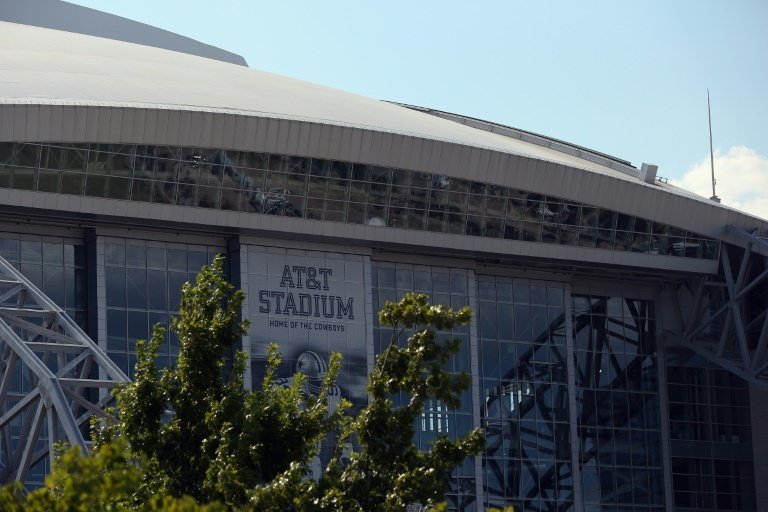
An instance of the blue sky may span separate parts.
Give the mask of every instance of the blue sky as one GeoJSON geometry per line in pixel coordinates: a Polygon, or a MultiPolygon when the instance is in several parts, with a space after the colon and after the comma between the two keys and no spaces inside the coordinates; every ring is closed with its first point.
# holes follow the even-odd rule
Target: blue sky
{"type": "Polygon", "coordinates": [[[724,0],[520,1],[516,0],[467,2],[449,1],[295,1],[221,0],[214,2],[163,0],[74,0],[80,4],[154,25],[243,55],[252,67],[310,81],[377,98],[421,105],[495,121],[558,138],[623,158],[638,166],[643,162],[659,164],[658,174],[699,193],[710,195],[706,90],[711,92],[718,193],[724,202],[768,218],[768,2],[764,0],[724,0]]]}

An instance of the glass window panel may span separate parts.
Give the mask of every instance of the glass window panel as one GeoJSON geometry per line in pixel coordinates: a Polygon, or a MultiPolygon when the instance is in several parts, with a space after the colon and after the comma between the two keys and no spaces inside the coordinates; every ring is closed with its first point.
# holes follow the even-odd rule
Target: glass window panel
{"type": "Polygon", "coordinates": [[[371,182],[380,183],[391,183],[392,177],[392,169],[387,167],[371,166],[371,176],[370,178],[371,182]]]}
{"type": "Polygon", "coordinates": [[[234,189],[238,189],[242,187],[243,183],[244,173],[238,168],[227,165],[221,166],[222,178],[222,187],[227,188],[234,189]]]}
{"type": "Polygon", "coordinates": [[[612,250],[614,247],[614,231],[602,229],[598,229],[595,233],[596,239],[596,247],[601,249],[612,250]]]}
{"type": "Polygon", "coordinates": [[[197,164],[193,164],[186,162],[180,162],[178,168],[179,172],[177,181],[180,183],[194,185],[199,183],[200,179],[200,168],[197,164]]]}
{"type": "Polygon", "coordinates": [[[42,290],[53,302],[61,307],[65,307],[64,270],[62,266],[47,264],[43,266],[43,283],[42,290]]]}
{"type": "Polygon", "coordinates": [[[155,179],[162,181],[177,181],[179,170],[181,164],[176,161],[159,159],[155,161],[155,179]]]}
{"type": "Polygon", "coordinates": [[[347,216],[347,222],[354,224],[364,224],[366,220],[366,205],[359,203],[349,203],[348,207],[347,216]]]}
{"type": "Polygon", "coordinates": [[[579,236],[578,245],[581,247],[594,247],[596,240],[596,230],[592,228],[588,227],[581,227],[579,230],[579,236]]]}
{"type": "Polygon", "coordinates": [[[187,276],[186,272],[174,272],[172,271],[168,273],[168,281],[169,311],[178,311],[180,300],[180,294],[182,286],[187,282],[187,276]]]}
{"type": "Polygon", "coordinates": [[[649,235],[641,233],[635,232],[633,238],[631,248],[632,252],[636,252],[649,253],[649,235]]]}
{"type": "Polygon", "coordinates": [[[486,217],[485,222],[484,236],[489,237],[495,238],[499,238],[503,237],[503,219],[486,217]]]}
{"type": "Polygon", "coordinates": [[[252,169],[266,169],[267,165],[268,155],[262,153],[248,152],[239,152],[236,157],[237,166],[252,169]]]}
{"type": "Polygon", "coordinates": [[[327,176],[330,172],[331,162],[327,160],[312,158],[310,166],[310,174],[313,176],[327,176]]]}
{"type": "Polygon", "coordinates": [[[412,172],[411,181],[411,187],[418,188],[422,188],[426,189],[430,188],[432,180],[432,174],[428,173],[420,172],[412,172]]]}
{"type": "Polygon", "coordinates": [[[429,192],[427,189],[411,188],[409,197],[410,197],[408,204],[410,208],[415,209],[426,209],[429,202],[429,192]]]}
{"type": "Polygon", "coordinates": [[[176,204],[186,206],[196,206],[197,194],[197,190],[199,188],[195,185],[184,183],[179,183],[177,191],[176,204]]]}
{"type": "Polygon", "coordinates": [[[641,233],[645,234],[650,232],[651,222],[647,220],[640,218],[635,218],[634,232],[641,233]]]}
{"type": "Polygon", "coordinates": [[[221,187],[224,176],[224,169],[222,166],[214,165],[204,165],[200,167],[200,177],[199,182],[200,184],[214,187],[221,187]]]}
{"type": "Polygon", "coordinates": [[[367,224],[371,226],[387,226],[387,210],[386,206],[369,204],[368,207],[368,215],[367,224]]]}
{"type": "Polygon", "coordinates": [[[582,206],[581,221],[580,225],[584,227],[597,227],[599,218],[600,210],[597,208],[582,206]]]}
{"type": "MultiPolygon", "coordinates": [[[[127,199],[130,197],[131,187],[131,178],[117,177],[111,176],[108,182],[107,197],[115,199],[127,199]]],[[[89,181],[94,177],[89,176],[89,181]]]]}
{"type": "Polygon", "coordinates": [[[110,161],[109,174],[113,176],[131,177],[133,173],[133,155],[123,154],[113,154],[110,161]]]}
{"type": "Polygon", "coordinates": [[[371,166],[363,164],[354,164],[351,177],[355,180],[360,181],[371,181],[372,171],[371,166]]]}
{"type": "Polygon", "coordinates": [[[465,229],[466,217],[463,215],[455,213],[448,213],[446,219],[447,219],[446,230],[447,233],[458,234],[465,234],[465,229]]]}
{"type": "Polygon", "coordinates": [[[197,192],[197,206],[205,208],[211,208],[218,209],[220,205],[220,199],[221,189],[212,187],[200,186],[197,192]]]}
{"type": "Polygon", "coordinates": [[[37,172],[35,169],[15,168],[13,175],[13,187],[17,189],[30,190],[34,190],[36,185],[36,178],[37,172]]]}
{"type": "Polygon", "coordinates": [[[17,166],[30,167],[37,167],[39,162],[41,147],[40,145],[21,143],[17,143],[16,148],[15,163],[17,166]]]}
{"type": "MultiPolygon", "coordinates": [[[[146,247],[146,253],[147,267],[153,269],[160,269],[164,270],[166,267],[166,256],[165,249],[161,247],[146,247]]],[[[155,281],[150,279],[151,283],[155,281]]]]}
{"type": "Polygon", "coordinates": [[[47,265],[63,265],[63,245],[58,243],[48,243],[42,242],[42,262],[47,265]]]}
{"type": "Polygon", "coordinates": [[[403,228],[403,229],[407,227],[407,216],[405,208],[397,207],[389,207],[388,225],[389,227],[398,228],[403,228]]]}
{"type": "Polygon", "coordinates": [[[389,200],[390,192],[390,186],[386,184],[371,183],[368,201],[372,203],[382,204],[386,204],[389,200]]]}
{"type": "Polygon", "coordinates": [[[57,171],[40,170],[38,173],[38,179],[37,190],[45,192],[52,192],[57,193],[59,191],[61,172],[57,171]]]}
{"type": "Polygon", "coordinates": [[[131,200],[136,201],[150,202],[152,199],[152,186],[153,182],[149,180],[134,179],[132,182],[131,200]]]}
{"type": "Polygon", "coordinates": [[[532,222],[520,222],[521,230],[521,239],[526,241],[537,242],[541,241],[541,224],[532,222]]]}
{"type": "Polygon", "coordinates": [[[89,151],[87,171],[90,174],[107,174],[110,166],[110,158],[111,154],[108,152],[93,151],[89,151]]]}
{"type": "Polygon", "coordinates": [[[410,209],[406,211],[408,224],[408,229],[417,230],[424,230],[426,225],[426,210],[416,210],[410,209]]]}
{"type": "Polygon", "coordinates": [[[325,198],[326,196],[326,191],[328,182],[327,178],[311,176],[308,186],[308,197],[325,198]]]}
{"type": "Polygon", "coordinates": [[[195,274],[205,265],[208,263],[207,252],[201,251],[189,250],[188,253],[188,272],[195,274]]]}
{"type": "Polygon", "coordinates": [[[126,294],[125,269],[117,267],[107,267],[107,271],[105,273],[106,295],[106,303],[108,307],[126,307],[126,294]]]}
{"type": "Polygon", "coordinates": [[[88,174],[85,184],[85,195],[95,197],[104,197],[104,193],[107,187],[107,177],[99,174],[88,174]]]}
{"type": "Polygon", "coordinates": [[[326,194],[327,198],[336,200],[341,201],[347,201],[349,182],[345,180],[329,179],[328,182],[326,194]]]}
{"type": "Polygon", "coordinates": [[[444,232],[445,218],[446,214],[440,212],[430,211],[428,218],[427,230],[435,232],[444,232]]]}
{"type": "Polygon", "coordinates": [[[4,164],[13,165],[15,157],[15,144],[12,142],[0,142],[0,165],[4,164]]]}
{"type": "Polygon", "coordinates": [[[483,222],[481,217],[476,215],[467,215],[466,225],[465,230],[465,234],[475,236],[483,236],[483,222]]]}
{"type": "Polygon", "coordinates": [[[241,192],[238,190],[224,188],[221,191],[220,207],[222,210],[239,211],[240,208],[241,192]]]}
{"type": "Polygon", "coordinates": [[[524,198],[515,197],[508,200],[506,204],[506,218],[514,220],[522,219],[524,216],[527,209],[527,204],[524,198]]]}
{"type": "Polygon", "coordinates": [[[468,213],[471,213],[477,215],[483,215],[485,211],[485,196],[477,194],[469,194],[468,197],[468,205],[467,209],[468,213]]]}
{"type": "Polygon", "coordinates": [[[287,174],[282,172],[270,171],[266,177],[266,183],[265,187],[268,189],[276,188],[285,188],[287,180],[287,174]]]}
{"type": "Polygon", "coordinates": [[[514,221],[507,219],[504,226],[504,239],[515,240],[520,239],[521,235],[521,230],[520,221],[514,221]]]}
{"type": "Polygon", "coordinates": [[[42,263],[42,247],[40,242],[34,241],[22,241],[19,243],[20,249],[20,257],[22,263],[42,263]]]}
{"type": "MultiPolygon", "coordinates": [[[[347,162],[336,161],[332,161],[330,167],[328,175],[329,177],[340,180],[348,180],[352,173],[352,164],[347,162]]],[[[379,171],[386,168],[383,168],[371,166],[372,170],[375,169],[379,171]]]]}
{"type": "Polygon", "coordinates": [[[154,159],[140,156],[136,156],[134,163],[134,169],[133,176],[139,178],[148,179],[152,179],[154,176],[154,169],[155,161],[154,159]]]}
{"type": "Polygon", "coordinates": [[[631,250],[633,237],[633,233],[629,232],[617,231],[615,235],[614,244],[614,250],[627,251],[631,250]]]}
{"type": "Polygon", "coordinates": [[[64,172],[62,176],[61,189],[61,193],[67,194],[78,195],[82,195],[85,179],[85,175],[80,173],[64,172]]]}
{"type": "Polygon", "coordinates": [[[409,199],[409,188],[407,187],[398,186],[392,185],[390,193],[390,205],[393,206],[406,207],[408,203],[409,199]]]}
{"type": "Polygon", "coordinates": [[[307,175],[297,174],[288,174],[287,177],[286,186],[293,194],[297,194],[304,195],[306,192],[308,177],[307,175]]]}
{"type": "Polygon", "coordinates": [[[146,270],[142,268],[126,268],[126,300],[128,308],[134,308],[147,309],[147,289],[146,270]]]}
{"type": "Polygon", "coordinates": [[[135,347],[138,340],[146,340],[149,338],[148,319],[148,314],[144,311],[127,311],[127,331],[128,351],[132,353],[137,349],[135,347]]]}
{"type": "Polygon", "coordinates": [[[148,280],[151,284],[148,288],[148,308],[154,310],[160,310],[164,311],[168,309],[167,292],[166,272],[158,270],[149,270],[147,274],[148,280]]]}
{"type": "Polygon", "coordinates": [[[392,174],[392,184],[394,185],[409,186],[411,181],[411,172],[403,170],[397,169],[393,169],[392,174]]]}
{"type": "Polygon", "coordinates": [[[12,178],[13,172],[12,168],[0,164],[0,187],[5,188],[12,188],[12,178]]]}
{"type": "Polygon", "coordinates": [[[126,312],[122,310],[107,309],[107,350],[114,351],[125,352],[127,348],[127,323],[126,312]]]}
{"type": "Polygon", "coordinates": [[[243,184],[243,188],[249,190],[259,190],[263,189],[266,177],[266,172],[262,170],[258,169],[244,169],[243,184]]]}
{"type": "Polygon", "coordinates": [[[551,243],[555,244],[559,243],[559,237],[560,225],[546,222],[542,226],[542,230],[541,241],[544,243],[551,243]]]}
{"type": "Polygon", "coordinates": [[[604,229],[611,230],[615,228],[616,224],[617,213],[613,211],[601,209],[599,213],[598,228],[604,229]]]}
{"type": "Polygon", "coordinates": [[[75,254],[76,248],[81,246],[76,246],[69,244],[62,245],[64,257],[64,265],[72,267],[75,266],[75,254]]]}
{"type": "Polygon", "coordinates": [[[134,245],[128,244],[125,248],[125,262],[126,266],[144,268],[146,265],[146,247],[142,245],[134,245]]]}
{"type": "Polygon", "coordinates": [[[122,244],[118,244],[108,243],[104,245],[105,255],[105,262],[107,265],[118,266],[125,266],[125,246],[122,244]]]}
{"type": "Polygon", "coordinates": [[[155,182],[153,186],[153,203],[173,204],[175,202],[176,188],[176,183],[164,182],[155,182]]]}

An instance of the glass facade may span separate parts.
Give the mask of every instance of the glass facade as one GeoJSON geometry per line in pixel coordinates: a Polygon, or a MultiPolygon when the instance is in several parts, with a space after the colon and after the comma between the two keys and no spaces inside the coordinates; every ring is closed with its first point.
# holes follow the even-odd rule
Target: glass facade
{"type": "Polygon", "coordinates": [[[573,327],[576,369],[577,425],[584,511],[648,510],[664,511],[664,492],[657,361],[653,302],[602,296],[575,295],[573,299],[573,327]]]}
{"type": "MultiPolygon", "coordinates": [[[[322,377],[329,352],[342,351],[344,366],[336,391],[359,408],[365,404],[365,379],[373,357],[385,351],[393,332],[378,325],[375,314],[384,302],[414,291],[429,294],[431,302],[459,307],[470,304],[476,314],[472,324],[440,335],[462,338],[461,351],[449,362],[450,371],[472,373],[474,387],[463,394],[461,408],[451,411],[438,401],[429,404],[414,426],[417,445],[425,449],[440,435],[455,437],[481,426],[488,440],[480,459],[468,458],[450,477],[449,508],[469,512],[513,503],[521,511],[662,511],[668,504],[678,510],[757,510],[748,386],[745,382],[685,351],[665,351],[666,390],[660,390],[654,301],[606,295],[570,294],[567,278],[564,282],[496,276],[465,268],[376,261],[374,256],[330,251],[255,245],[240,241],[240,274],[231,278],[248,292],[247,312],[254,323],[249,338],[254,381],[257,386],[264,348],[269,341],[280,342],[285,358],[278,378],[288,384],[297,371],[307,373],[310,384],[322,377]],[[666,393],[669,445],[663,447],[660,420],[661,391],[666,393]],[[670,503],[665,503],[665,482],[671,482],[670,503]]],[[[147,339],[155,322],[167,325],[178,309],[179,289],[219,252],[228,252],[221,238],[205,239],[209,244],[175,243],[120,236],[88,236],[88,251],[84,239],[0,232],[0,252],[86,329],[95,314],[106,335],[97,341],[127,374],[132,373],[137,339],[147,339]],[[104,276],[98,285],[87,281],[92,276],[104,276]]],[[[5,411],[31,390],[27,371],[20,371],[9,382],[5,411]]],[[[17,442],[29,414],[21,414],[0,428],[0,444],[17,442]]],[[[158,355],[161,367],[175,364],[179,341],[170,334],[158,355]]],[[[40,485],[49,466],[45,458],[32,465],[28,484],[40,485]]],[[[332,449],[333,439],[324,442],[313,472],[332,449]]]]}
{"type": "MultiPolygon", "coordinates": [[[[458,308],[470,304],[470,274],[467,270],[405,264],[372,263],[373,309],[376,313],[386,301],[398,301],[405,293],[414,292],[429,294],[431,302],[458,308]]],[[[427,449],[438,436],[446,436],[453,439],[468,433],[473,429],[473,405],[470,389],[461,396],[461,406],[459,410],[450,410],[442,403],[435,401],[429,404],[414,427],[417,446],[427,449]]],[[[479,510],[475,488],[475,468],[473,459],[469,458],[454,473],[450,480],[449,502],[451,510],[470,511],[479,510]]],[[[449,368],[453,373],[470,372],[470,326],[460,326],[452,331],[438,332],[439,337],[461,339],[460,351],[451,358],[449,368]]],[[[377,315],[374,319],[374,351],[377,356],[384,352],[393,338],[392,329],[379,326],[377,315]]],[[[404,345],[412,331],[405,330],[396,340],[404,345]]],[[[408,400],[406,396],[395,397],[395,403],[408,400]]]]}
{"type": "Polygon", "coordinates": [[[722,369],[715,367],[685,349],[667,352],[667,379],[673,498],[676,511],[756,511],[755,478],[752,460],[752,439],[749,405],[749,387],[745,381],[722,369]]]}
{"type": "Polygon", "coordinates": [[[158,323],[166,327],[166,341],[159,351],[158,364],[160,368],[175,364],[179,351],[179,343],[174,333],[167,329],[170,324],[170,317],[178,312],[181,286],[188,281],[193,282],[197,273],[202,266],[212,261],[215,254],[225,252],[223,248],[135,240],[107,239],[104,244],[105,291],[106,307],[106,352],[118,365],[126,375],[132,376],[136,360],[136,340],[151,338],[152,327],[158,323]]]}
{"type": "Polygon", "coordinates": [[[73,144],[0,143],[0,187],[85,196],[170,204],[378,226],[622,251],[711,259],[718,256],[718,244],[715,240],[665,224],[578,202],[512,188],[434,174],[375,166],[294,156],[170,146],[73,144]]]}
{"type": "MultiPolygon", "coordinates": [[[[84,244],[64,238],[11,233],[0,233],[0,255],[20,271],[83,328],[87,330],[87,292],[86,253],[84,244]]],[[[11,445],[18,443],[24,425],[31,421],[34,413],[31,409],[20,413],[0,429],[0,469],[13,465],[13,461],[7,460],[7,454],[12,452],[11,445]]],[[[20,402],[23,396],[31,391],[30,387],[33,385],[31,373],[20,362],[20,370],[14,371],[7,384],[5,409],[0,412],[5,412],[20,402]]],[[[48,459],[44,457],[33,462],[29,471],[27,483],[30,488],[42,485],[49,468],[48,459]]],[[[39,449],[47,443],[47,424],[42,434],[39,449]]],[[[4,376],[9,369],[0,363],[0,375],[4,376]]],[[[0,349],[4,354],[7,348],[0,341],[0,349]]],[[[57,361],[50,361],[50,367],[56,368],[57,361]]],[[[23,334],[18,328],[17,332],[23,334]]]]}
{"type": "Polygon", "coordinates": [[[502,507],[507,504],[515,504],[517,510],[544,511],[571,510],[573,506],[573,478],[569,419],[564,290],[560,283],[482,276],[479,280],[477,305],[480,360],[480,379],[482,392],[481,421],[486,433],[486,446],[483,462],[483,488],[488,505],[502,507]]]}

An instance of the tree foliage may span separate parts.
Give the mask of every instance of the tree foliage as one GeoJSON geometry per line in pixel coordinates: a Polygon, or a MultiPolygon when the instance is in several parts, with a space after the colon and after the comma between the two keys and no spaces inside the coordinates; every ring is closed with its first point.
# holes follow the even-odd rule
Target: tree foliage
{"type": "MultiPolygon", "coordinates": [[[[276,344],[269,347],[267,369],[261,390],[253,392],[244,390],[245,355],[232,349],[247,330],[248,322],[239,320],[244,294],[224,279],[223,258],[217,257],[211,265],[202,268],[194,285],[187,283],[182,289],[179,315],[171,322],[180,342],[178,365],[158,373],[155,363],[157,352],[164,339],[163,328],[156,327],[149,344],[139,344],[135,379],[118,393],[118,423],[107,429],[106,438],[124,437],[144,471],[141,489],[142,495],[189,496],[202,503],[217,499],[231,506],[244,506],[252,489],[271,481],[297,460],[300,464],[312,458],[318,443],[340,416],[344,408],[330,415],[324,392],[319,397],[304,395],[302,375],[288,388],[273,385],[275,370],[281,361],[276,344]],[[228,356],[233,356],[231,368],[225,367],[228,356]]],[[[340,369],[340,356],[332,357],[323,386],[326,392],[340,369]]]]}
{"type": "Polygon", "coordinates": [[[479,430],[453,440],[439,436],[425,452],[414,446],[414,425],[430,399],[452,408],[459,407],[459,395],[469,386],[469,376],[445,371],[450,358],[457,352],[460,339],[439,339],[438,333],[468,323],[472,314],[467,306],[457,311],[428,303],[425,295],[410,294],[397,303],[387,302],[379,315],[380,324],[393,327],[393,338],[369,377],[369,404],[355,417],[348,416],[349,404],[344,400],[332,411],[326,398],[339,372],[342,358],[334,353],[319,394],[307,393],[303,374],[296,375],[290,387],[276,386],[275,377],[280,361],[278,346],[271,344],[262,389],[252,392],[244,389],[245,354],[233,350],[249,325],[239,317],[245,295],[225,280],[221,256],[199,272],[195,284],[184,284],[179,314],[171,323],[181,343],[178,366],[158,372],[155,360],[166,333],[156,326],[148,343],[137,343],[138,358],[134,380],[117,392],[117,422],[94,424],[95,450],[87,457],[74,448],[62,454],[43,488],[24,495],[16,485],[0,489],[0,511],[163,510],[186,512],[240,509],[271,511],[331,511],[400,512],[411,503],[438,504],[444,499],[450,472],[468,456],[480,453],[484,440],[479,430]],[[335,456],[317,481],[308,478],[308,466],[323,439],[332,431],[338,440],[335,456]],[[407,396],[407,403],[396,406],[392,396],[407,396]],[[414,331],[405,341],[400,338],[405,330],[414,331]]]}
{"type": "Polygon", "coordinates": [[[317,482],[303,479],[299,466],[295,466],[268,485],[256,490],[251,503],[259,510],[317,510],[378,512],[401,511],[410,503],[434,504],[443,501],[451,471],[468,456],[479,454],[485,441],[479,429],[455,440],[443,436],[438,438],[427,451],[421,451],[414,445],[414,425],[429,399],[435,399],[452,408],[459,407],[459,396],[470,384],[467,374],[456,375],[444,370],[450,358],[458,349],[460,339],[438,340],[437,333],[470,322],[471,312],[467,306],[457,311],[429,303],[426,295],[408,294],[399,303],[387,302],[379,315],[380,325],[393,327],[395,333],[388,348],[378,359],[369,379],[369,403],[356,418],[348,423],[344,438],[354,440],[358,446],[345,466],[335,459],[317,482]],[[410,398],[405,405],[396,406],[391,397],[400,393],[406,394],[410,398]],[[405,328],[415,330],[404,345],[399,344],[399,338],[405,328]]]}

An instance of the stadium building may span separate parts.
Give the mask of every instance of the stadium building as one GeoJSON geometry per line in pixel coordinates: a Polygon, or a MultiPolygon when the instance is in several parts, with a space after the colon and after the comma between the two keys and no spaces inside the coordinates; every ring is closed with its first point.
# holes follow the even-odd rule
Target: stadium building
{"type": "MultiPolygon", "coordinates": [[[[40,482],[49,468],[50,448],[57,439],[86,446],[88,417],[102,413],[110,387],[129,378],[137,339],[146,338],[155,323],[167,324],[177,308],[180,286],[217,253],[226,254],[230,279],[248,293],[243,313],[253,324],[241,347],[250,355],[247,384],[258,383],[268,341],[280,342],[284,358],[280,376],[288,382],[297,371],[320,380],[332,351],[344,354],[344,367],[334,394],[364,405],[366,376],[391,334],[375,320],[380,305],[413,290],[428,293],[433,302],[474,308],[473,324],[452,334],[465,340],[450,368],[472,374],[472,385],[457,411],[432,402],[416,427],[420,446],[482,426],[488,438],[485,452],[457,469],[451,480],[450,503],[458,511],[515,503],[520,510],[607,511],[763,510],[768,508],[768,462],[768,392],[768,222],[666,184],[651,165],[640,166],[576,145],[491,122],[424,108],[388,103],[248,68],[242,57],[145,25],[54,0],[0,1],[0,326],[0,479],[40,482]]],[[[179,343],[171,335],[162,350],[161,365],[173,365],[179,343]]]]}

